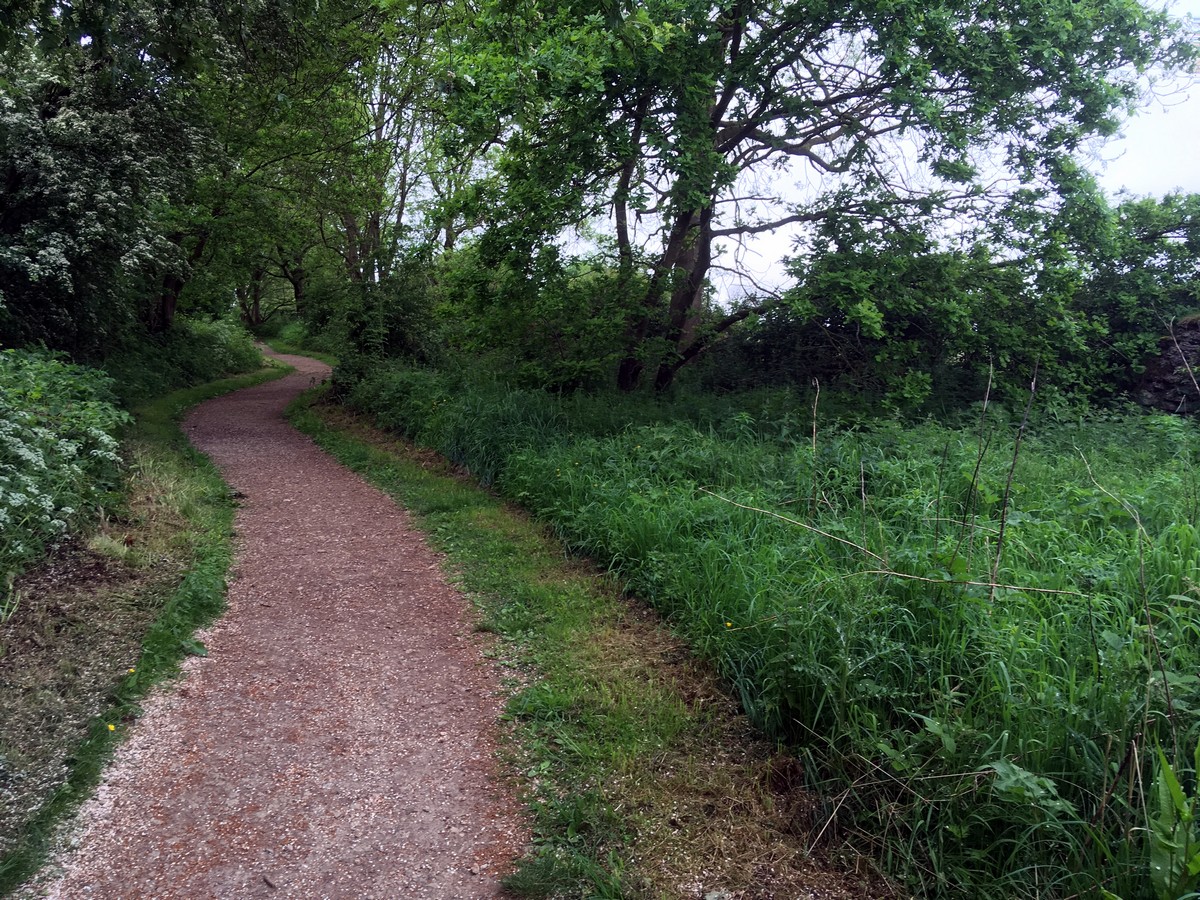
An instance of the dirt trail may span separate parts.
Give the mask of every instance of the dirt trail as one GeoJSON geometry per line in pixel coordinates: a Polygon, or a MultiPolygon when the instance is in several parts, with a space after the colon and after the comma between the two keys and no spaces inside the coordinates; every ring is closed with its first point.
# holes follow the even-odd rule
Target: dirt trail
{"type": "Polygon", "coordinates": [[[210,656],[188,660],[186,679],[152,699],[82,817],[82,829],[50,896],[124,898],[483,898],[499,896],[498,878],[528,841],[516,804],[496,782],[492,759],[498,685],[472,637],[468,604],[441,576],[436,558],[391,501],[328,457],[282,419],[282,410],[296,394],[327,374],[328,368],[307,358],[284,356],[298,371],[283,379],[206,402],[190,414],[184,426],[192,441],[212,458],[241,499],[229,613],[203,638],[210,656]]]}

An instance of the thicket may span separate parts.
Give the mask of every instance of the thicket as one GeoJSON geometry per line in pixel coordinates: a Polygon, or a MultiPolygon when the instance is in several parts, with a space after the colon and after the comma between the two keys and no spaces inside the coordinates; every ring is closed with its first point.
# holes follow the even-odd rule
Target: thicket
{"type": "Polygon", "coordinates": [[[0,352],[0,612],[8,606],[14,576],[20,567],[40,554],[49,543],[65,534],[73,525],[89,517],[108,492],[116,488],[120,462],[117,434],[130,417],[116,403],[112,380],[100,371],[71,364],[46,352],[9,350],[0,352]]]}
{"type": "Polygon", "coordinates": [[[876,419],[830,423],[813,396],[769,391],[738,411],[732,400],[654,406],[646,402],[513,391],[413,369],[378,367],[341,386],[348,404],[454,460],[536,513],[574,547],[605,562],[717,665],[756,722],[797,749],[828,803],[825,838],[837,834],[880,857],[926,895],[1066,897],[1106,890],[1119,897],[1179,897],[1195,885],[1196,835],[1190,818],[1194,747],[1200,737],[1200,586],[1200,435],[1193,424],[1172,417],[1121,411],[1078,417],[1061,408],[1022,428],[1021,413],[989,405],[958,425],[876,419]]]}
{"type": "Polygon", "coordinates": [[[240,326],[225,320],[210,321],[179,317],[168,331],[156,334],[140,334],[132,338],[126,337],[121,348],[104,361],[103,369],[113,377],[115,393],[126,406],[133,406],[173,390],[196,385],[228,375],[246,372],[259,366],[261,357],[249,333],[240,326]]]}
{"type": "Polygon", "coordinates": [[[126,409],[171,391],[258,368],[261,358],[244,329],[230,323],[179,319],[171,330],[161,334],[126,338],[123,348],[109,358],[101,369],[71,363],[59,354],[30,349],[0,350],[0,608],[4,607],[15,575],[59,538],[120,502],[118,495],[121,461],[119,445],[123,427],[132,420],[126,409]]]}

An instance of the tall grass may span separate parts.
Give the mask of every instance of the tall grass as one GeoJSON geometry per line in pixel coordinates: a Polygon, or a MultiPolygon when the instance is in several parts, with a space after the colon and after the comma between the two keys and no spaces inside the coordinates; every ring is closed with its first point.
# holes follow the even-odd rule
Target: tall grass
{"type": "Polygon", "coordinates": [[[1104,890],[1128,898],[1152,896],[1147,825],[1159,746],[1187,789],[1194,789],[1191,752],[1200,737],[1200,541],[1196,474],[1200,437],[1194,425],[1171,417],[1126,413],[1038,425],[1014,454],[1015,427],[994,409],[971,427],[880,420],[812,428],[811,410],[801,398],[757,399],[755,412],[697,405],[656,410],[649,404],[506,391],[410,370],[376,370],[347,391],[346,400],[382,423],[444,453],[551,524],[569,545],[608,563],[630,588],[654,602],[699,652],[716,664],[760,727],[795,746],[830,801],[822,839],[840,836],[872,849],[924,894],[1062,898],[1104,890]]]}

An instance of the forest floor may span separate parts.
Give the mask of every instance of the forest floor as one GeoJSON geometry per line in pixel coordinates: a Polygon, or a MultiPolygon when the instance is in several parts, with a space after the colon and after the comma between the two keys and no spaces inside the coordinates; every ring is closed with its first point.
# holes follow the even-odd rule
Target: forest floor
{"type": "MultiPolygon", "coordinates": [[[[431,549],[404,508],[338,463],[283,420],[283,410],[299,393],[326,377],[326,365],[289,355],[294,375],[201,404],[185,421],[188,437],[216,463],[241,504],[235,521],[237,550],[226,616],[198,637],[207,652],[186,661],[184,677],[151,697],[77,823],[59,835],[61,855],[17,895],[33,897],[397,897],[480,898],[504,896],[499,881],[536,842],[554,844],[521,810],[547,765],[513,775],[516,734],[501,722],[505,702],[537,673],[513,680],[469,597],[447,580],[442,555],[431,549]]],[[[604,791],[638,835],[627,891],[640,896],[714,898],[846,898],[890,895],[883,883],[845,873],[812,855],[829,822],[799,788],[799,765],[758,741],[717,683],[645,609],[614,595],[625,611],[605,632],[612,645],[589,643],[602,668],[671,689],[698,725],[681,724],[673,745],[654,749],[652,764],[628,766],[604,791]]],[[[343,417],[334,425],[403,453],[406,448],[343,417]]]]}

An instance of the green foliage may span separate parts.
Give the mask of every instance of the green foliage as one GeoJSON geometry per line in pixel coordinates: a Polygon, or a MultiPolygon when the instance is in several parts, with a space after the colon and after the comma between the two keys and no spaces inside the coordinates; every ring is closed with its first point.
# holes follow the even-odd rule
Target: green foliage
{"type": "Polygon", "coordinates": [[[1200,810],[1200,796],[1197,792],[1195,778],[1200,775],[1200,742],[1193,756],[1192,780],[1193,796],[1187,795],[1175,771],[1161,747],[1156,749],[1155,801],[1149,823],[1150,858],[1150,876],[1159,900],[1178,900],[1182,897],[1195,897],[1200,883],[1200,833],[1197,829],[1197,814],[1200,810]]]}
{"type": "MultiPolygon", "coordinates": [[[[492,178],[462,200],[473,209],[486,197],[486,240],[506,248],[514,272],[536,270],[546,244],[611,214],[616,246],[610,263],[620,274],[606,314],[624,323],[621,386],[633,388],[643,369],[659,364],[655,384],[661,387],[739,319],[736,311],[705,328],[705,286],[721,240],[794,226],[803,247],[833,220],[855,223],[867,232],[918,219],[945,237],[944,223],[1002,248],[1048,244],[1059,227],[1082,233],[1087,222],[1072,198],[1089,194],[1089,182],[1072,155],[1087,135],[1112,133],[1120,113],[1137,92],[1137,74],[1156,64],[1186,67],[1196,49],[1166,17],[1134,2],[998,4],[976,9],[953,3],[852,3],[838,7],[789,2],[703,3],[671,1],[627,10],[600,4],[535,4],[497,0],[479,6],[474,27],[447,54],[450,121],[465,135],[504,135],[492,178]],[[755,196],[756,180],[794,176],[812,188],[794,201],[755,196]],[[645,283],[632,283],[637,246],[647,254],[645,283]],[[896,166],[898,132],[910,148],[905,166],[896,166]],[[982,154],[994,164],[984,173],[973,164],[982,154]]],[[[965,325],[964,285],[954,272],[954,254],[923,256],[905,273],[863,272],[910,295],[896,305],[912,305],[926,263],[935,279],[959,282],[945,305],[965,325]]],[[[857,302],[841,310],[879,338],[882,323],[859,278],[857,302]]],[[[1052,291],[1038,324],[1055,318],[1058,290],[1052,291]]],[[[887,368],[900,369],[913,351],[902,344],[887,368]]],[[[1051,279],[1040,279],[1028,296],[1040,300],[1051,279]]]]}
{"type": "Polygon", "coordinates": [[[969,887],[982,895],[1059,898],[1104,887],[1127,898],[1147,897],[1151,844],[1141,826],[1151,805],[1148,740],[1195,742],[1200,735],[1200,663],[1192,636],[1200,632],[1200,486],[1195,479],[1200,437],[1189,422],[1120,412],[1072,421],[1047,415],[1022,444],[1011,486],[1007,485],[1014,451],[1006,415],[994,407],[973,427],[869,421],[850,427],[821,426],[814,441],[807,405],[793,402],[760,417],[745,412],[695,426],[649,410],[625,428],[608,418],[608,402],[501,390],[423,372],[376,371],[348,393],[348,401],[385,424],[445,453],[550,523],[568,544],[609,564],[631,590],[653,601],[701,654],[714,661],[755,720],[769,733],[796,743],[813,777],[852,787],[834,817],[837,827],[874,846],[926,894],[948,894],[969,887]]]}
{"type": "Polygon", "coordinates": [[[116,435],[130,419],[117,402],[128,407],[175,388],[257,368],[262,358],[243,329],[224,323],[181,321],[170,332],[127,343],[125,350],[106,361],[107,372],[68,363],[45,352],[11,350],[0,352],[0,567],[0,589],[6,591],[17,571],[70,529],[93,518],[117,485],[120,465],[116,435]]]}
{"type": "Polygon", "coordinates": [[[698,378],[708,388],[727,389],[768,384],[807,384],[815,377],[825,386],[865,391],[903,409],[920,408],[924,401],[943,409],[967,404],[991,383],[993,398],[1023,395],[1035,369],[1041,385],[1066,394],[1106,399],[1134,389],[1145,366],[1177,323],[1200,306],[1196,210],[1200,195],[1126,202],[1111,210],[1103,198],[1075,196],[1069,216],[1088,216],[1085,233],[1049,235],[1023,256],[1000,258],[982,242],[965,252],[943,249],[923,221],[881,230],[863,228],[854,220],[829,219],[812,245],[791,262],[797,281],[783,305],[752,319],[706,358],[698,378]]]}
{"type": "Polygon", "coordinates": [[[0,353],[0,595],[6,599],[16,573],[50,543],[66,534],[72,527],[91,518],[117,483],[120,461],[117,451],[117,433],[129,419],[115,404],[111,380],[98,370],[72,365],[46,353],[8,350],[0,353]]]}
{"type": "Polygon", "coordinates": [[[243,328],[227,321],[206,321],[181,317],[176,320],[171,329],[157,334],[127,334],[122,346],[105,360],[103,367],[115,380],[115,391],[126,406],[133,406],[171,390],[195,385],[228,375],[246,372],[259,367],[262,357],[243,328]]]}
{"type": "Polygon", "coordinates": [[[335,251],[319,252],[324,217],[351,220],[371,199],[356,185],[367,162],[360,151],[366,120],[356,67],[379,48],[379,9],[364,2],[227,4],[219,0],[193,2],[39,5],[23,12],[0,52],[0,345],[46,344],[92,361],[109,353],[139,324],[156,331],[168,329],[177,310],[224,315],[236,291],[251,325],[270,313],[260,301],[301,303],[311,271],[342,263],[335,251]]]}
{"type": "Polygon", "coordinates": [[[1089,363],[1091,381],[1111,391],[1134,387],[1148,359],[1158,352],[1160,338],[1169,333],[1176,320],[1200,310],[1200,194],[1174,195],[1156,199],[1127,200],[1112,210],[1105,228],[1086,254],[1090,272],[1081,285],[1075,302],[1082,315],[1092,322],[1095,336],[1088,344],[1089,358],[1072,360],[1077,364],[1089,363]]]}
{"type": "Polygon", "coordinates": [[[94,357],[107,350],[138,317],[143,296],[153,279],[182,265],[176,249],[165,237],[161,223],[164,199],[178,192],[186,165],[183,160],[196,135],[181,118],[172,92],[152,98],[141,91],[154,72],[147,70],[117,77],[102,65],[90,65],[83,49],[46,59],[31,47],[17,46],[0,58],[0,347],[39,343],[83,357],[94,357]]]}
{"type": "Polygon", "coordinates": [[[562,390],[607,387],[623,354],[628,314],[621,303],[641,283],[638,279],[623,285],[619,271],[603,256],[565,258],[556,246],[543,246],[528,258],[510,248],[498,247],[495,238],[462,247],[444,259],[439,271],[436,314],[449,349],[479,358],[500,375],[524,386],[562,390]]]}

